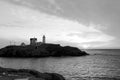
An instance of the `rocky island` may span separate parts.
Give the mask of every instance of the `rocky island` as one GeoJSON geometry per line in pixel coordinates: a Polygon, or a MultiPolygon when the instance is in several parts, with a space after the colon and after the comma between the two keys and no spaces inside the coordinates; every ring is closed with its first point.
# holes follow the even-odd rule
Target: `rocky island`
{"type": "Polygon", "coordinates": [[[0,50],[0,57],[29,57],[27,58],[32,57],[59,57],[74,56],[83,56],[88,55],[86,52],[82,51],[79,49],[75,47],[65,46],[63,47],[57,44],[42,44],[38,46],[33,45],[19,46],[8,46],[1,49],[0,50]]]}
{"type": "Polygon", "coordinates": [[[30,43],[29,45],[25,45],[25,43],[23,43],[20,45],[10,45],[5,47],[1,49],[0,50],[0,57],[18,57],[22,58],[27,57],[25,58],[29,57],[27,58],[34,57],[59,57],[74,56],[83,56],[88,55],[86,52],[82,51],[79,49],[75,47],[65,46],[60,46],[60,44],[56,44],[46,43],[46,39],[45,36],[43,36],[42,41],[43,42],[37,42],[37,38],[30,38],[30,43]]]}

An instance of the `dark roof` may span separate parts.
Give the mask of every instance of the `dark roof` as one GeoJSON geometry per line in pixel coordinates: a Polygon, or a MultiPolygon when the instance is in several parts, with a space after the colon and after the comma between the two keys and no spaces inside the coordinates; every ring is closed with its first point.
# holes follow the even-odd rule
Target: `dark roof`
{"type": "Polygon", "coordinates": [[[37,40],[37,38],[30,38],[30,40],[34,40],[33,39],[37,40]]]}

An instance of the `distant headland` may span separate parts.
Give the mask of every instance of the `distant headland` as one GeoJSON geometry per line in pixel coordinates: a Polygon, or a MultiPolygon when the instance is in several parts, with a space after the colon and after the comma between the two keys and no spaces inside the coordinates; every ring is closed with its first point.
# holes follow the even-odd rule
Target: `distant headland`
{"type": "Polygon", "coordinates": [[[27,58],[32,57],[59,57],[74,56],[83,56],[88,55],[85,51],[81,51],[81,50],[75,47],[66,46],[62,46],[59,44],[46,43],[46,39],[45,35],[43,35],[42,40],[42,42],[37,42],[37,38],[30,38],[30,44],[28,45],[24,44],[26,43],[21,43],[21,45],[10,45],[5,47],[1,49],[0,50],[0,57],[18,57],[22,58],[26,57],[24,58],[29,57],[27,58]]]}

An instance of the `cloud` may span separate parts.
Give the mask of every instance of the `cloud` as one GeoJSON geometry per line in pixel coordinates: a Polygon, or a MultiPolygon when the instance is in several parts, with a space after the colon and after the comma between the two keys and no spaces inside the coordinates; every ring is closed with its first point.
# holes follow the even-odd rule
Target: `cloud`
{"type": "Polygon", "coordinates": [[[58,3],[54,0],[48,0],[56,9],[58,11],[62,11],[62,10],[58,3]]]}
{"type": "Polygon", "coordinates": [[[89,27],[99,30],[107,30],[108,29],[108,25],[104,25],[104,26],[100,24],[95,24],[92,22],[90,22],[89,25],[89,27]]]}
{"type": "MultiPolygon", "coordinates": [[[[106,34],[99,29],[98,29],[94,27],[87,26],[79,22],[74,20],[70,20],[65,18],[60,17],[48,14],[45,13],[37,10],[31,9],[33,8],[28,8],[24,6],[19,6],[11,4],[7,5],[11,10],[9,11],[11,12],[7,12],[7,9],[6,11],[10,16],[6,17],[11,19],[11,15],[13,19],[14,18],[13,22],[12,22],[8,20],[10,24],[5,24],[10,27],[1,27],[0,28],[0,37],[3,38],[11,39],[12,37],[13,39],[17,38],[29,40],[30,37],[34,37],[41,38],[42,35],[45,34],[46,34],[47,38],[47,41],[51,41],[55,42],[58,41],[62,41],[70,43],[74,43],[84,47],[85,44],[90,46],[88,47],[91,47],[92,46],[94,42],[100,42],[102,44],[106,43],[110,43],[111,41],[115,39],[114,37],[106,34]],[[14,25],[16,24],[23,27],[11,27],[12,26],[10,25],[14,25]],[[14,21],[18,21],[18,23],[17,22],[14,21]],[[6,34],[7,33],[9,34],[6,34]]],[[[7,20],[5,16],[4,18],[7,20]]],[[[2,7],[4,8],[4,6],[2,7]]]]}
{"type": "Polygon", "coordinates": [[[101,42],[106,42],[110,41],[114,39],[114,37],[108,35],[103,33],[104,32],[79,32],[81,33],[77,32],[79,33],[72,33],[68,34],[68,36],[73,37],[76,39],[77,38],[81,38],[81,41],[79,42],[92,42],[96,41],[101,42]]]}
{"type": "Polygon", "coordinates": [[[103,32],[99,31],[98,30],[94,31],[87,32],[87,30],[84,32],[77,32],[68,34],[67,37],[68,35],[71,40],[68,42],[73,42],[78,43],[78,46],[85,48],[93,48],[102,47],[109,46],[113,41],[114,39],[115,41],[115,37],[108,35],[103,32]]]}

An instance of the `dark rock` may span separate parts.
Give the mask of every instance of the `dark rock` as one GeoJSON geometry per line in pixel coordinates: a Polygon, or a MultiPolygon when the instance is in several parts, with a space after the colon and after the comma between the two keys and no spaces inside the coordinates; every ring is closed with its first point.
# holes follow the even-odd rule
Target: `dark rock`
{"type": "Polygon", "coordinates": [[[57,73],[42,73],[38,71],[34,70],[26,69],[18,69],[4,68],[0,67],[0,76],[8,76],[8,78],[10,74],[15,75],[24,76],[28,77],[32,77],[28,80],[65,80],[65,78],[61,75],[57,73]],[[4,74],[3,75],[3,73],[4,73],[4,74]]]}
{"type": "Polygon", "coordinates": [[[52,78],[51,80],[65,80],[65,79],[62,75],[55,73],[44,73],[47,74],[53,77],[52,78]]]}
{"type": "Polygon", "coordinates": [[[40,78],[31,77],[31,78],[28,79],[31,80],[44,80],[46,79],[40,78]]]}

